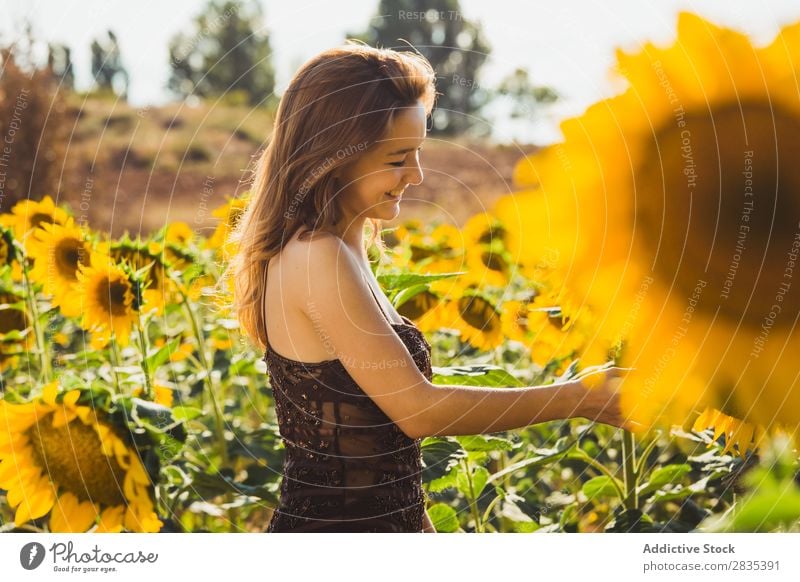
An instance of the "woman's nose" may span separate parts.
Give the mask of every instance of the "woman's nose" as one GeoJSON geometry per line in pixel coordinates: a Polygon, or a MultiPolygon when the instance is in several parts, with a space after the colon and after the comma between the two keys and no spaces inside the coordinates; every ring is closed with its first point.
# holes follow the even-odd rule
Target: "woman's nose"
{"type": "Polygon", "coordinates": [[[422,182],[424,178],[424,174],[418,159],[413,164],[408,167],[408,171],[406,179],[407,182],[412,185],[418,185],[422,182]]]}

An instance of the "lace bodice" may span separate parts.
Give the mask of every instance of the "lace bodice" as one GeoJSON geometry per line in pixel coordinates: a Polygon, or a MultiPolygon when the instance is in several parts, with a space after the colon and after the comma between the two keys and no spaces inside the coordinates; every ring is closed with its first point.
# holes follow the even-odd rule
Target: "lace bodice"
{"type": "MultiPolygon", "coordinates": [[[[275,352],[268,344],[265,356],[280,430],[286,449],[279,503],[267,532],[299,532],[322,531],[355,532],[421,532],[425,498],[421,483],[421,459],[420,440],[406,436],[358,385],[338,359],[309,364],[288,359],[275,352]]],[[[422,332],[406,317],[403,323],[389,323],[408,349],[420,371],[430,380],[432,376],[430,347],[422,332]]]]}

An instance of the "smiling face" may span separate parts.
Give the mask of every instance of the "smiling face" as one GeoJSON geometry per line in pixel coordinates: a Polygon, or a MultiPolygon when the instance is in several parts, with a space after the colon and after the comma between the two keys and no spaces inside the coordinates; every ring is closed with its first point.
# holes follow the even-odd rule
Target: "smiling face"
{"type": "Polygon", "coordinates": [[[422,183],[423,174],[419,161],[419,152],[426,136],[426,112],[423,104],[419,102],[413,106],[397,110],[386,134],[359,159],[336,174],[341,190],[338,196],[346,225],[355,220],[370,218],[389,221],[399,214],[399,203],[407,186],[422,183]]]}

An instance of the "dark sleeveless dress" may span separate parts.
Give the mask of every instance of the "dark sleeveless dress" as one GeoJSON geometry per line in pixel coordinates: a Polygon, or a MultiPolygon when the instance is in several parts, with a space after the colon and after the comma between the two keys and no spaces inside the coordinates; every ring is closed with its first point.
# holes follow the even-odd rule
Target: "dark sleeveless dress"
{"type": "MultiPolygon", "coordinates": [[[[411,439],[363,392],[338,359],[314,363],[303,363],[278,355],[268,344],[265,355],[280,431],[286,449],[279,503],[266,532],[422,532],[426,497],[421,482],[421,439],[411,439]]],[[[420,371],[430,380],[432,376],[430,346],[421,331],[407,318],[403,317],[405,323],[389,323],[408,349],[420,371]]]]}

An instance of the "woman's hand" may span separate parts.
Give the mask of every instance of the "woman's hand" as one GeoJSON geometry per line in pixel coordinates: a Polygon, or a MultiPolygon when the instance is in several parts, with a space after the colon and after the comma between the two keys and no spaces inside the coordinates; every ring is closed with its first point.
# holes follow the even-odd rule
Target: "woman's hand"
{"type": "Polygon", "coordinates": [[[588,367],[572,379],[580,388],[581,396],[578,397],[576,405],[576,415],[595,421],[630,430],[641,427],[640,425],[624,416],[621,409],[619,388],[625,373],[634,368],[614,367],[611,361],[606,365],[588,367]]]}

